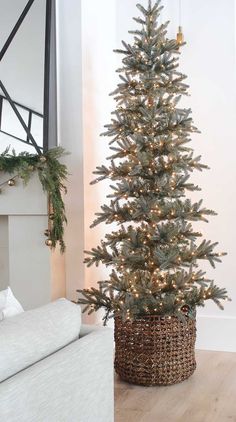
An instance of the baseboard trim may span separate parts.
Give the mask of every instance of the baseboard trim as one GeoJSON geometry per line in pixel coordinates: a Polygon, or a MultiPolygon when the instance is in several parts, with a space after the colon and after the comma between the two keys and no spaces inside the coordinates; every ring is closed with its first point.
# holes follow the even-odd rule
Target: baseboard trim
{"type": "Polygon", "coordinates": [[[207,316],[197,316],[197,338],[196,347],[197,349],[219,351],[236,352],[236,317],[229,317],[207,316]]]}

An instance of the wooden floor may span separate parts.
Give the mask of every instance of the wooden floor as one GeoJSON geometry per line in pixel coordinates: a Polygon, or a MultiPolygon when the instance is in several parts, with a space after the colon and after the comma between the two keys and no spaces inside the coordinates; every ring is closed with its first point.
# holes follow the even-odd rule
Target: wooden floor
{"type": "Polygon", "coordinates": [[[197,369],[193,376],[183,383],[167,387],[143,387],[130,385],[119,380],[117,376],[115,378],[115,422],[236,422],[236,353],[215,352],[205,351],[197,351],[197,369]]]}

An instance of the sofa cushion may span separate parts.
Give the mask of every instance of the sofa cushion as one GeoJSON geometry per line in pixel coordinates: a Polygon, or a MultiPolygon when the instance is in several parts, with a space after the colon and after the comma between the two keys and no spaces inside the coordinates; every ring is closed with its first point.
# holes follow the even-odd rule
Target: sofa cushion
{"type": "Polygon", "coordinates": [[[0,324],[0,382],[40,360],[59,350],[75,340],[78,339],[81,325],[81,310],[79,306],[65,299],[60,299],[42,307],[22,313],[4,320],[0,324]]]}
{"type": "Polygon", "coordinates": [[[21,305],[14,296],[10,287],[9,286],[6,290],[0,291],[0,321],[4,320],[4,319],[18,314],[24,311],[21,305]]]}

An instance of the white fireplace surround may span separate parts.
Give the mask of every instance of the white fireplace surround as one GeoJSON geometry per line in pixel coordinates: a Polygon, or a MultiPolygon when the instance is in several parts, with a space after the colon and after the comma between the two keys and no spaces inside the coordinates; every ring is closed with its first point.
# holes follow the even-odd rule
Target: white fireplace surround
{"type": "MultiPolygon", "coordinates": [[[[58,253],[51,254],[49,249],[45,244],[45,240],[44,231],[47,227],[47,200],[36,174],[30,181],[27,186],[24,186],[21,180],[17,180],[16,186],[10,187],[7,185],[3,187],[0,200],[0,291],[10,286],[15,295],[25,309],[35,308],[65,294],[62,277],[64,273],[58,271],[62,265],[58,259],[58,253]],[[55,268],[55,260],[57,263],[57,268],[55,268]]],[[[8,179],[9,175],[2,174],[0,180],[0,184],[8,179]]]]}
{"type": "MultiPolygon", "coordinates": [[[[43,235],[44,230],[47,226],[46,209],[47,211],[46,197],[43,195],[41,187],[36,176],[30,182],[27,187],[24,188],[21,181],[17,182],[16,186],[10,187],[7,185],[3,187],[0,199],[0,228],[1,250],[4,253],[0,255],[1,267],[0,290],[10,286],[18,299],[22,304],[24,308],[37,306],[46,302],[50,299],[50,292],[48,280],[50,272],[50,265],[49,252],[47,248],[42,246],[44,240],[43,235]]],[[[10,176],[6,174],[1,175],[0,183],[6,180],[10,176]]]]}

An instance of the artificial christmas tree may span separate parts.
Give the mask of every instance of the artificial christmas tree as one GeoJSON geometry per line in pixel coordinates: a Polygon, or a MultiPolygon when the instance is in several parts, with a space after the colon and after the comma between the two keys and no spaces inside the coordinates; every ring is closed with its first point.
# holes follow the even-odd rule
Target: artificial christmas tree
{"type": "Polygon", "coordinates": [[[130,33],[134,34],[134,45],[123,43],[123,50],[115,50],[123,55],[123,67],[119,70],[121,81],[114,93],[117,106],[114,116],[104,135],[111,137],[111,150],[110,165],[97,167],[95,183],[105,179],[112,179],[110,203],[102,206],[92,227],[103,222],[117,224],[117,229],[106,235],[100,246],[91,250],[85,261],[88,266],[101,263],[113,268],[108,280],[98,282],[99,288],[81,290],[82,296],[78,302],[86,305],[84,311],[94,312],[101,308],[105,309],[104,322],[115,315],[115,332],[116,348],[115,367],[120,376],[127,381],[145,385],[170,384],[181,381],[191,375],[195,368],[194,348],[195,342],[195,306],[203,306],[205,301],[211,299],[221,307],[220,299],[227,299],[227,292],[206,278],[204,272],[198,269],[199,260],[208,260],[213,267],[223,254],[213,251],[217,244],[205,240],[199,241],[203,234],[193,229],[192,221],[207,221],[207,216],[216,213],[202,206],[202,201],[194,203],[185,197],[187,192],[201,190],[189,181],[190,172],[208,168],[201,161],[201,157],[194,157],[193,150],[189,145],[191,133],[197,132],[191,117],[191,110],[180,108],[178,104],[182,95],[186,95],[188,86],[184,82],[186,76],[177,70],[181,43],[167,38],[167,23],[158,25],[158,20],[162,7],[159,0],[152,4],[149,0],[147,9],[138,4],[142,17],[134,18],[142,27],[130,33]]]}

